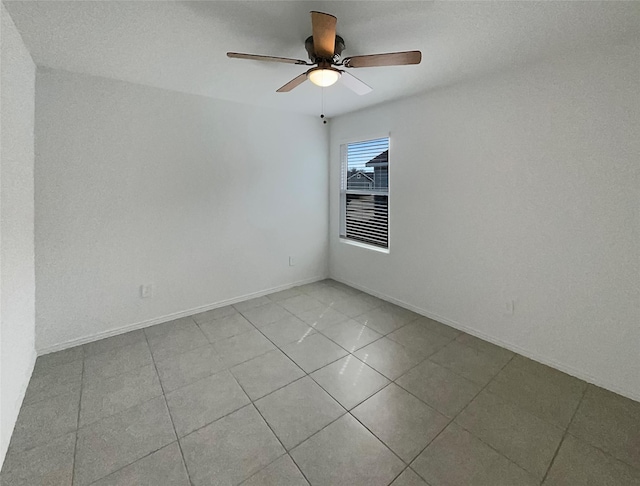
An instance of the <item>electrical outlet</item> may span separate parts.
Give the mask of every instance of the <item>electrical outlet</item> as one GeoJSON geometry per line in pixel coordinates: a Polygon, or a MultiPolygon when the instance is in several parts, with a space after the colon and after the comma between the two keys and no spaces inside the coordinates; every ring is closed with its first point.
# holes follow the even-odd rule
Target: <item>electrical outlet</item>
{"type": "Polygon", "coordinates": [[[295,266],[295,262],[294,257],[290,256],[289,259],[289,266],[295,266]]]}
{"type": "Polygon", "coordinates": [[[141,285],[140,286],[140,297],[144,299],[149,298],[153,296],[153,284],[143,284],[141,285]]]}

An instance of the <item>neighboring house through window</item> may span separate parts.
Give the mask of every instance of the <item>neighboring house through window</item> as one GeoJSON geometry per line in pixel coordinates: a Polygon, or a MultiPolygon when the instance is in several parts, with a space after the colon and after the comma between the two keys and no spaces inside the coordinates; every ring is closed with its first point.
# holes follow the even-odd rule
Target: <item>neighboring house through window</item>
{"type": "Polygon", "coordinates": [[[389,179],[388,175],[389,157],[389,137],[346,144],[342,146],[341,199],[341,224],[340,237],[365,243],[383,248],[388,248],[389,237],[388,233],[389,179]]]}

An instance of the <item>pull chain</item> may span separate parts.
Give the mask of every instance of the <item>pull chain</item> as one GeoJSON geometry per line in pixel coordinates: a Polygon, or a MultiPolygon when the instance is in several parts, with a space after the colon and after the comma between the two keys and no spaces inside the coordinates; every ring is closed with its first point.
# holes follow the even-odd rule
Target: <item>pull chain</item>
{"type": "Polygon", "coordinates": [[[324,113],[325,105],[325,97],[324,99],[325,90],[323,86],[321,89],[321,113],[320,118],[323,119],[323,124],[325,124],[328,122],[324,119],[325,117],[324,113]]]}

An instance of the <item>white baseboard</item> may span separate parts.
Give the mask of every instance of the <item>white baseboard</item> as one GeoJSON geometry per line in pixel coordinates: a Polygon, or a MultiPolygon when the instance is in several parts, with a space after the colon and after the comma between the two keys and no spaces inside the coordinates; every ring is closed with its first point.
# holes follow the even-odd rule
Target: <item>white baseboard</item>
{"type": "Polygon", "coordinates": [[[139,322],[128,324],[124,326],[57,344],[41,348],[37,350],[38,356],[40,356],[96,341],[128,332],[152,326],[180,318],[189,316],[255,298],[309,283],[315,282],[327,278],[327,276],[318,276],[259,291],[218,302],[173,313],[139,322]]]}
{"type": "Polygon", "coordinates": [[[419,314],[442,323],[459,330],[509,350],[533,360],[551,367],[587,382],[636,401],[640,402],[640,394],[635,391],[626,389],[613,385],[582,371],[560,362],[552,358],[547,357],[513,344],[501,340],[492,336],[482,333],[471,327],[438,315],[427,310],[410,304],[390,296],[350,281],[329,275],[330,278],[389,302],[405,308],[419,314]]]}

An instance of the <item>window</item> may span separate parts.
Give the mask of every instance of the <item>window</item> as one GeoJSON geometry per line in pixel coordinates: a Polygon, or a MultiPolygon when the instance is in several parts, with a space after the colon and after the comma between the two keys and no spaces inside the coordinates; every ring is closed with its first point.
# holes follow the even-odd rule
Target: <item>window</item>
{"type": "Polygon", "coordinates": [[[358,241],[383,248],[388,248],[388,206],[389,188],[388,183],[389,137],[347,144],[342,146],[341,195],[341,227],[340,236],[345,239],[358,241]]]}

